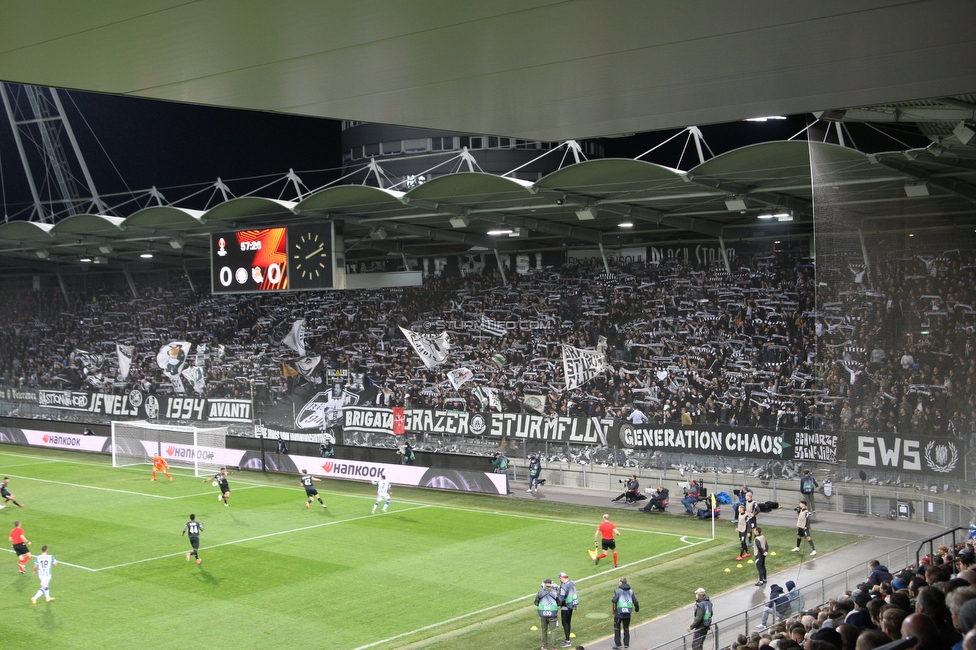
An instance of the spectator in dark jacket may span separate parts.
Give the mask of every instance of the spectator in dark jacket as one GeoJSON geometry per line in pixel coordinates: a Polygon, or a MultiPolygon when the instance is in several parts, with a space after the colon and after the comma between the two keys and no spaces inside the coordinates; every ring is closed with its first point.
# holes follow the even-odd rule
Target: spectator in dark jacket
{"type": "Polygon", "coordinates": [[[893,577],[892,574],[888,571],[887,567],[883,565],[876,559],[869,562],[869,575],[865,583],[870,586],[877,586],[884,582],[892,581],[893,577]]]}
{"type": "Polygon", "coordinates": [[[768,618],[770,614],[775,613],[781,619],[787,619],[791,614],[791,604],[789,599],[783,588],[777,584],[771,585],[769,599],[763,611],[761,623],[756,626],[764,630],[768,625],[768,618]]]}

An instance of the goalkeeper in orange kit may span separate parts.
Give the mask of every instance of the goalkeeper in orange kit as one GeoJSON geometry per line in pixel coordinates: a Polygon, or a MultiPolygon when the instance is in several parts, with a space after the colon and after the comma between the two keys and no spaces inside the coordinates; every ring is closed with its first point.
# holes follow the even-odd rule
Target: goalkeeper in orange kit
{"type": "Polygon", "coordinates": [[[168,464],[158,453],[154,455],[153,460],[152,481],[156,481],[157,470],[163,472],[168,479],[172,482],[173,478],[168,472],[168,464]]]}

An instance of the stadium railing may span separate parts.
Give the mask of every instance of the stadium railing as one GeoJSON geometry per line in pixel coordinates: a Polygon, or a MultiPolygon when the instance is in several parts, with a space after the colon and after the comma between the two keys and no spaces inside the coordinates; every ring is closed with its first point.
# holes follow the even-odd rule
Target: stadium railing
{"type": "MultiPolygon", "coordinates": [[[[807,610],[821,605],[838,596],[847,590],[851,590],[867,578],[868,572],[866,563],[830,575],[806,585],[797,585],[804,598],[807,610]]],[[[749,635],[753,632],[759,631],[765,602],[713,622],[705,641],[705,647],[717,650],[731,646],[739,634],[749,635]]],[[[887,566],[907,567],[914,562],[916,542],[906,545],[876,558],[887,566]]],[[[647,647],[647,650],[686,650],[692,647],[693,633],[688,633],[657,645],[647,647]]],[[[773,612],[768,621],[770,627],[784,618],[773,612]]]]}

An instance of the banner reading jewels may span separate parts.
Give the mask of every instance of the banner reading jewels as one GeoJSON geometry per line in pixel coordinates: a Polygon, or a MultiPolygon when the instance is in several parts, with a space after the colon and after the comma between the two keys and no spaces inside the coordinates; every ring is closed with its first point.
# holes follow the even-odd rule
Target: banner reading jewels
{"type": "Polygon", "coordinates": [[[963,478],[964,448],[957,440],[945,438],[935,438],[908,434],[868,433],[860,434],[848,433],[846,457],[848,467],[867,470],[918,473],[946,477],[963,478]]]}
{"type": "Polygon", "coordinates": [[[225,422],[251,422],[253,418],[253,405],[250,399],[209,398],[147,395],[136,389],[120,395],[95,392],[46,390],[37,390],[37,403],[41,406],[58,410],[81,411],[119,418],[157,420],[155,419],[190,421],[225,422]]]}

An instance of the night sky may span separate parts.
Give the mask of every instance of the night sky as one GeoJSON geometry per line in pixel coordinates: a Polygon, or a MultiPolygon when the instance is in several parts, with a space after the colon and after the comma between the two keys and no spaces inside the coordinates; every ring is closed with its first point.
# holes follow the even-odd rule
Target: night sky
{"type": "MultiPolygon", "coordinates": [[[[341,176],[340,121],[218,108],[75,91],[61,92],[61,97],[100,194],[105,195],[156,186],[173,203],[221,177],[236,195],[247,193],[294,168],[310,190],[341,176]]],[[[701,126],[706,141],[715,155],[750,144],[793,137],[814,119],[809,114],[776,121],[701,126]]],[[[25,218],[32,200],[5,114],[0,111],[0,160],[4,211],[12,218],[25,218]]],[[[604,140],[605,156],[635,158],[676,133],[672,130],[604,140]]],[[[848,125],[854,144],[864,152],[899,150],[902,146],[867,125],[848,125]]],[[[683,135],[642,159],[677,168],[687,137],[683,135]]],[[[881,128],[914,147],[930,144],[909,124],[881,128]]],[[[210,208],[220,199],[209,199],[211,192],[204,192],[192,201],[176,203],[182,207],[210,208]]],[[[697,155],[690,143],[679,166],[686,171],[697,164],[697,155]]],[[[816,139],[823,139],[825,128],[821,123],[813,128],[816,139]]],[[[277,197],[282,183],[261,194],[277,197]]],[[[122,203],[122,197],[107,197],[109,205],[122,203]]],[[[131,205],[121,210],[121,217],[135,211],[131,205]]],[[[294,199],[293,192],[281,198],[294,199]]],[[[837,141],[831,132],[828,141],[837,141]]]]}

